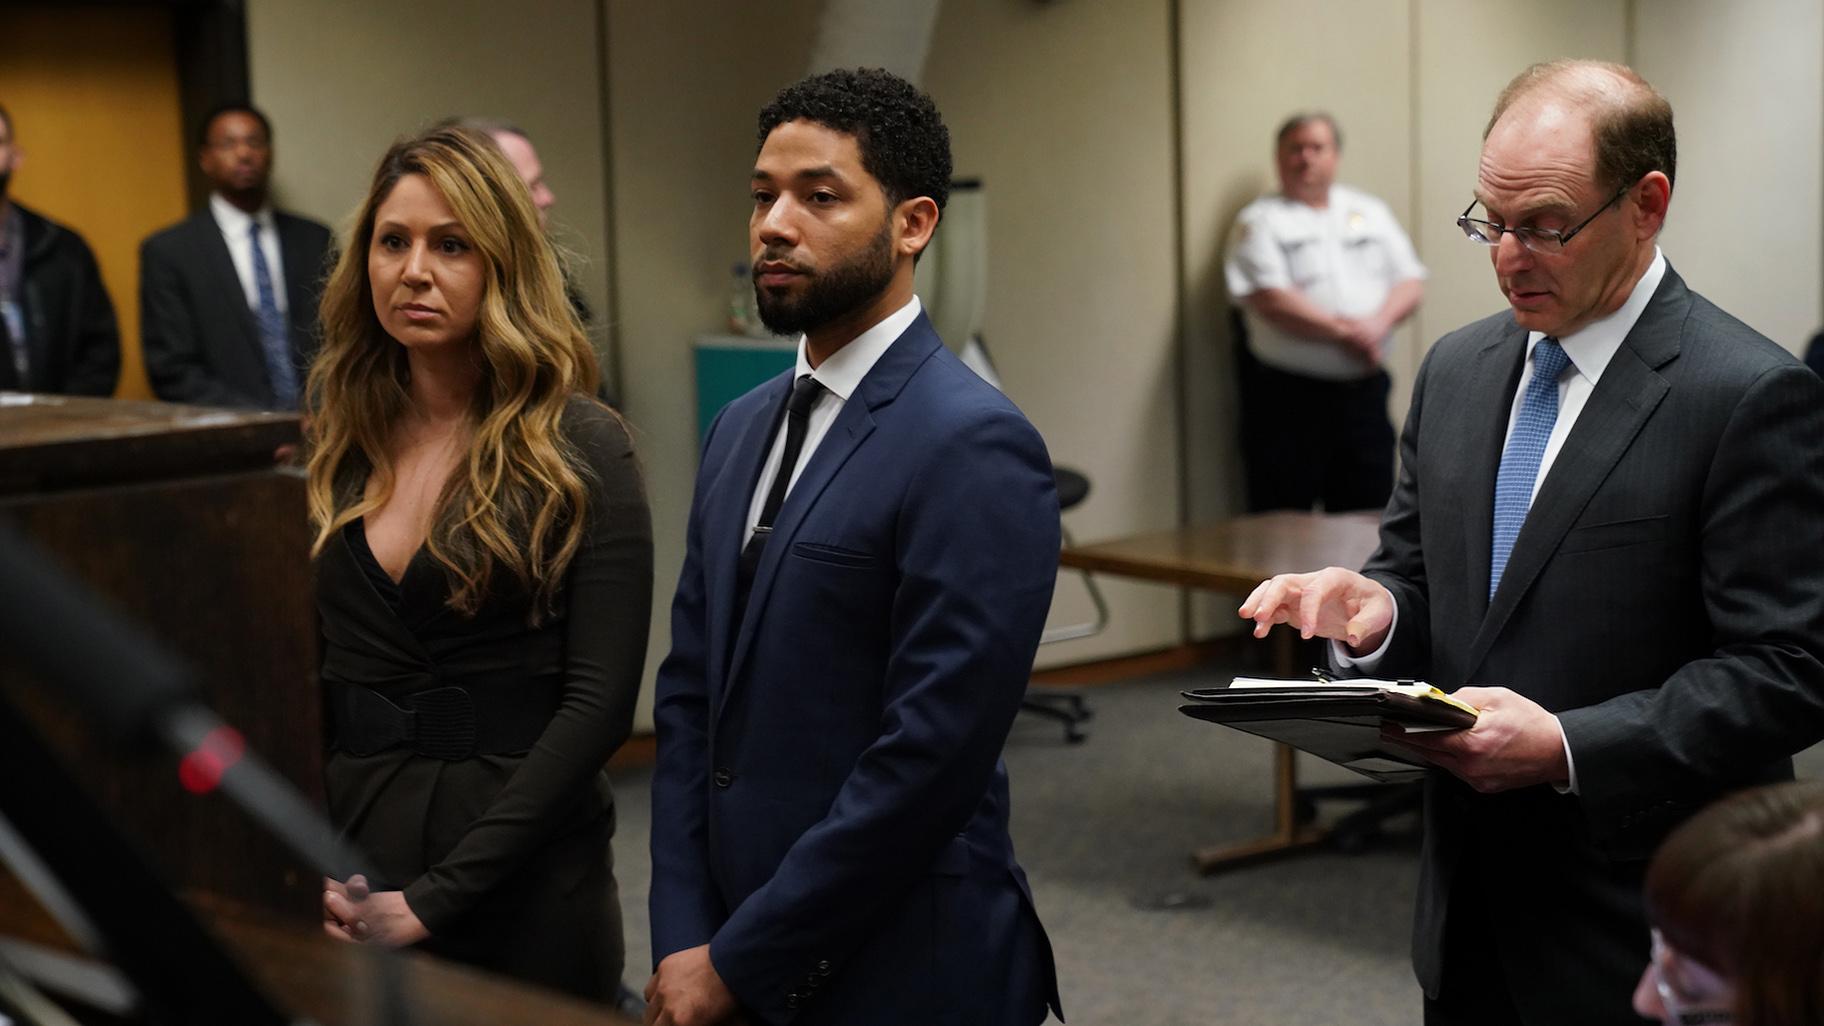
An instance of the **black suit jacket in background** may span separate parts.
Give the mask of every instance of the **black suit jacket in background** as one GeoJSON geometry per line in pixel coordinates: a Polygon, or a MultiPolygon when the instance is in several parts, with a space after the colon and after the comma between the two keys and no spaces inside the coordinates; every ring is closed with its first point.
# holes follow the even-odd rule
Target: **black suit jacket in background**
{"type": "Polygon", "coordinates": [[[1505,312],[1446,335],[1426,356],[1400,444],[1403,468],[1366,573],[1390,588],[1399,606],[1397,630],[1376,675],[1421,676],[1448,690],[1471,684],[1509,686],[1559,715],[1575,764],[1579,792],[1564,796],[1546,785],[1483,796],[1442,771],[1429,778],[1413,960],[1422,985],[1435,997],[1443,976],[1446,916],[1454,901],[1482,910],[1500,950],[1452,954],[1497,963],[1526,1023],[1630,1022],[1629,993],[1648,955],[1639,890],[1645,860],[1671,827],[1725,791],[1791,775],[1790,754],[1824,738],[1824,383],[1788,353],[1691,291],[1669,266],[1655,295],[1607,367],[1540,487],[1493,600],[1488,595],[1494,483],[1529,334],[1505,312]]]}
{"type": "MultiPolygon", "coordinates": [[[[207,205],[186,220],[150,236],[141,246],[140,290],[142,345],[145,364],[154,392],[163,400],[205,405],[271,409],[276,403],[259,338],[256,316],[249,307],[225,240],[207,205]]],[[[301,388],[315,346],[319,299],[331,242],[330,229],[314,221],[274,211],[287,301],[291,352],[301,388]]]]}

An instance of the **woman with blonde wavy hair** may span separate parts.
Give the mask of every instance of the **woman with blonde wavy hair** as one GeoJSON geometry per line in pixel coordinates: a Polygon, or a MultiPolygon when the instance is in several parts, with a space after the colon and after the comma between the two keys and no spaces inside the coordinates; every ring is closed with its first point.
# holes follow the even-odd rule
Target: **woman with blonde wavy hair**
{"type": "Polygon", "coordinates": [[[615,995],[624,954],[609,848],[615,818],[603,764],[628,735],[643,662],[651,591],[650,522],[625,425],[590,395],[598,381],[593,354],[565,296],[562,274],[522,181],[488,138],[457,128],[439,128],[393,145],[384,157],[321,303],[322,345],[307,380],[308,493],[317,568],[329,750],[325,773],[331,818],[368,861],[325,885],[325,930],[350,941],[407,945],[601,1001],[615,995]]]}

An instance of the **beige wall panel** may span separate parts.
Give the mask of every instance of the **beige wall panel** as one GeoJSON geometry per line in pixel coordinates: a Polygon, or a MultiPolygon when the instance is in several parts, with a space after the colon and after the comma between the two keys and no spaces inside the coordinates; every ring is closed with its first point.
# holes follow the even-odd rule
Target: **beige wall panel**
{"type": "MultiPolygon", "coordinates": [[[[1093,482],[1089,499],[1066,515],[1066,525],[1080,541],[1168,528],[1178,519],[1172,177],[1168,7],[1164,0],[1125,0],[1101,3],[945,3],[923,77],[952,133],[956,174],[983,179],[987,205],[988,284],[983,331],[1009,394],[1040,428],[1055,462],[1082,470],[1093,482]]],[[[1039,656],[1045,666],[1168,646],[1180,641],[1177,593],[1172,589],[1103,578],[1112,613],[1108,630],[1095,638],[1047,646],[1039,656]]],[[[1052,623],[1075,622],[1087,615],[1087,602],[1076,574],[1061,575],[1052,623]]]]}
{"type": "Polygon", "coordinates": [[[275,123],[275,198],[280,205],[317,217],[343,236],[382,154],[392,141],[450,115],[478,115],[512,120],[533,137],[557,202],[552,213],[555,238],[573,254],[575,283],[598,316],[591,330],[599,349],[605,343],[608,288],[604,219],[606,206],[595,0],[529,0],[511,5],[485,0],[249,0],[247,14],[252,96],[275,123]]]}
{"type": "MultiPolygon", "coordinates": [[[[1225,2],[1218,0],[1183,0],[1181,20],[1185,227],[1184,232],[1187,453],[1193,521],[1239,513],[1244,507],[1237,441],[1228,298],[1222,279],[1222,257],[1234,218],[1249,201],[1276,188],[1272,134],[1284,117],[1296,110],[1325,109],[1336,115],[1345,137],[1338,179],[1378,195],[1412,231],[1411,0],[1366,0],[1344,4],[1312,0],[1225,2]]],[[[1198,634],[1234,630],[1236,597],[1198,598],[1193,627],[1198,634]]],[[[1393,373],[1397,381],[1405,375],[1401,354],[1414,346],[1409,328],[1396,337],[1393,373]]]]}
{"type": "Polygon", "coordinates": [[[748,180],[755,152],[755,120],[758,110],[778,89],[801,76],[809,56],[819,3],[803,0],[765,6],[722,0],[675,0],[669,4],[610,2],[608,31],[613,173],[620,324],[617,331],[626,381],[624,393],[647,475],[655,535],[655,601],[647,686],[642,692],[640,723],[650,726],[651,672],[669,649],[669,609],[683,557],[685,528],[698,457],[692,341],[697,335],[726,330],[730,265],[747,257],[748,180]]]}
{"type": "MultiPolygon", "coordinates": [[[[1442,334],[1504,308],[1486,249],[1467,241],[1454,222],[1472,196],[1483,130],[1497,94],[1511,78],[1533,62],[1568,57],[1626,60],[1626,14],[1624,0],[1537,0],[1523,4],[1482,1],[1419,0],[1416,55],[1418,99],[1418,201],[1414,240],[1431,273],[1426,301],[1416,318],[1420,345],[1408,351],[1409,363],[1396,374],[1409,385],[1425,349],[1442,334]]],[[[1402,421],[1405,401],[1398,401],[1402,421]]]]}
{"type": "Polygon", "coordinates": [[[1696,290],[1776,341],[1799,353],[1824,316],[1824,263],[1824,167],[1824,4],[1816,0],[1742,0],[1724,5],[1697,0],[1658,0],[1636,5],[1634,64],[1673,104],[1679,140],[1679,166],[1670,218],[1661,245],[1669,260],[1696,290]]]}

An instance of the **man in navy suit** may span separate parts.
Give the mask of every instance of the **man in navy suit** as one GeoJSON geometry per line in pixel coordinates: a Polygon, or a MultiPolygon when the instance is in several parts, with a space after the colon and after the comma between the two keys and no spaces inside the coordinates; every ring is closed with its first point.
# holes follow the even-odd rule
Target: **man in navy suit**
{"type": "Polygon", "coordinates": [[[951,173],[948,133],[928,97],[885,71],[837,71],[789,86],[761,111],[749,235],[762,318],[778,334],[800,334],[797,367],[731,403],[707,431],[672,618],[673,649],[658,674],[650,900],[656,972],[647,988],[649,1024],[1035,1024],[1058,1005],[1052,956],[1008,835],[1008,780],[999,754],[1017,710],[1051,598],[1060,537],[1051,463],[1037,432],[1015,407],[942,346],[913,291],[913,264],[936,230],[951,173]]]}

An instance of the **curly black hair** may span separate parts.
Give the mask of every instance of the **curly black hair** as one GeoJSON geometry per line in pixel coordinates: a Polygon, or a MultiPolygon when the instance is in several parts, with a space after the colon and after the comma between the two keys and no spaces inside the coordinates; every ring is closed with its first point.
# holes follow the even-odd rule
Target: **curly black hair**
{"type": "Polygon", "coordinates": [[[840,69],[806,78],[784,89],[759,112],[757,142],[762,147],[773,128],[792,120],[806,120],[856,137],[864,169],[882,185],[891,206],[917,196],[930,197],[941,211],[947,200],[952,170],[949,134],[933,101],[914,85],[882,68],[840,69]]]}

